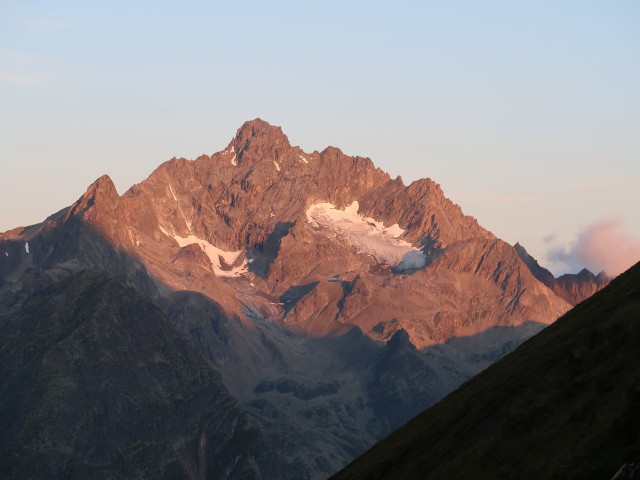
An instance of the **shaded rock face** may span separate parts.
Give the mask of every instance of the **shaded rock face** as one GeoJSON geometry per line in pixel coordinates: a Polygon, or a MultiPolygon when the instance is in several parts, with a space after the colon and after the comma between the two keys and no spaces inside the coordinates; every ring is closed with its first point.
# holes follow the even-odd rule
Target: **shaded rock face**
{"type": "Polygon", "coordinates": [[[640,262],[613,280],[606,287],[578,305],[553,324],[387,437],[332,478],[337,479],[432,479],[473,478],[511,479],[515,476],[524,479],[556,478],[563,479],[637,478],[639,471],[637,460],[640,447],[640,377],[636,368],[640,357],[637,346],[640,339],[640,262]]]}
{"type": "Polygon", "coordinates": [[[592,295],[599,290],[605,287],[612,280],[603,272],[595,275],[587,269],[583,269],[578,274],[566,274],[561,276],[556,279],[556,285],[552,290],[559,296],[565,299],[574,306],[592,295]]]}
{"type": "Polygon", "coordinates": [[[275,471],[285,476],[294,474],[285,459],[261,458],[264,441],[253,420],[242,413],[222,383],[220,377],[172,328],[169,318],[152,302],[130,286],[101,272],[86,270],[58,282],[42,277],[32,294],[15,302],[0,317],[0,327],[3,339],[0,414],[3,424],[0,449],[3,453],[0,468],[3,478],[207,478],[224,471],[229,478],[260,478],[259,472],[253,471],[252,462],[272,464],[275,471]]]}
{"type": "Polygon", "coordinates": [[[383,436],[512,349],[568,309],[568,304],[545,284],[513,247],[496,238],[444,196],[438,184],[427,178],[405,186],[400,178],[392,179],[366,158],[346,156],[334,146],[309,154],[292,145],[280,129],[258,119],[244,124],[224,151],[190,160],[175,158],[162,164],[145,180],[120,196],[107,175],[95,181],[77,202],[37,225],[0,233],[0,315],[5,371],[0,419],[6,427],[0,441],[1,464],[7,477],[62,475],[68,463],[79,476],[151,478],[325,478],[383,436]],[[35,461],[52,444],[60,460],[35,461]],[[116,439],[112,450],[100,448],[106,431],[116,439]],[[176,421],[153,427],[151,423],[176,411],[176,421]],[[28,436],[37,429],[43,438],[34,443],[28,436]],[[76,444],[54,432],[73,433],[76,444]],[[132,452],[118,461],[114,452],[132,452]]]}

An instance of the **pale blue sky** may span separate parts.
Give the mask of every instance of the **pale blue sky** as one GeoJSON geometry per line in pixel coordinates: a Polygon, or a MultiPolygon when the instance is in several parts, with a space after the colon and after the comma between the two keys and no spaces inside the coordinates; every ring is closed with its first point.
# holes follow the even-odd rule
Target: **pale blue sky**
{"type": "Polygon", "coordinates": [[[519,241],[555,272],[580,265],[553,264],[545,258],[551,249],[570,248],[579,232],[602,217],[621,219],[620,229],[640,238],[640,57],[640,1],[490,1],[304,2],[0,1],[0,231],[37,222],[74,201],[94,179],[107,172],[114,180],[120,193],[147,177],[158,164],[174,156],[194,157],[222,150],[243,121],[259,117],[282,127],[292,142],[309,151],[335,144],[348,154],[370,156],[379,167],[408,181],[429,176],[441,184],[446,194],[493,232],[511,243],[519,241]]]}

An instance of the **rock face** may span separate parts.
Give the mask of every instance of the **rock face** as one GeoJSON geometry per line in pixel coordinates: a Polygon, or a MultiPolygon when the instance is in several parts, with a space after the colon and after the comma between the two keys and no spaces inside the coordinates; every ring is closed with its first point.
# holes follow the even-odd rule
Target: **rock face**
{"type": "MultiPolygon", "coordinates": [[[[97,180],[76,203],[36,225],[0,234],[0,294],[2,339],[11,339],[11,358],[27,358],[33,350],[26,327],[38,316],[39,353],[62,347],[54,365],[67,387],[41,387],[36,373],[20,376],[21,371],[42,372],[37,355],[28,367],[17,361],[5,378],[1,418],[4,425],[0,446],[8,478],[59,473],[62,463],[34,460],[46,445],[56,444],[66,454],[56,457],[94,476],[166,477],[213,478],[324,478],[341,467],[357,454],[557,318],[569,308],[564,296],[556,294],[516,249],[492,235],[445,197],[439,185],[427,178],[405,186],[400,178],[392,179],[366,158],[345,156],[337,147],[309,154],[292,145],[280,129],[258,119],[244,124],[224,151],[190,160],[175,158],[162,164],[145,180],[120,196],[107,175],[97,180]],[[98,423],[93,431],[101,434],[113,427],[116,450],[145,449],[147,457],[129,457],[118,467],[108,451],[86,450],[93,443],[86,422],[94,418],[122,418],[117,425],[98,423]],[[175,408],[182,423],[157,431],[155,443],[142,446],[140,434],[152,417],[141,418],[142,425],[126,421],[128,415],[157,401],[148,413],[162,418],[175,408]],[[73,405],[91,412],[108,397],[115,403],[112,410],[100,410],[83,419],[61,416],[47,422],[51,410],[37,410],[52,388],[63,409],[73,405]],[[98,369],[102,356],[113,362],[104,367],[116,372],[109,381],[79,373],[85,366],[98,369]],[[85,446],[66,444],[52,432],[65,424],[85,446]],[[150,369],[144,381],[118,373],[129,363],[150,369]],[[37,448],[27,439],[35,424],[43,436],[37,448]],[[62,317],[77,319],[56,337],[62,317]],[[16,405],[28,397],[34,402],[16,416],[16,405]],[[78,338],[71,346],[56,346],[71,334],[78,338]],[[110,357],[115,350],[131,352],[121,360],[110,357]],[[73,305],[82,303],[85,317],[77,317],[73,305]],[[79,400],[62,405],[67,395],[79,400]],[[133,309],[133,291],[141,308],[133,309]],[[184,374],[187,384],[182,388],[178,379],[184,374]],[[77,285],[85,282],[91,295],[77,285]],[[49,305],[39,311],[32,305],[49,305]]],[[[565,286],[562,291],[584,296],[585,288],[565,286]]]]}
{"type": "Polygon", "coordinates": [[[400,179],[393,180],[364,157],[348,157],[334,147],[310,154],[292,146],[280,129],[257,119],[242,126],[225,151],[191,161],[176,158],[161,165],[147,180],[133,187],[120,198],[107,177],[101,177],[65,215],[62,221],[81,218],[112,245],[138,260],[154,278],[173,289],[198,291],[222,304],[226,310],[238,314],[249,308],[264,312],[291,331],[317,337],[339,331],[346,325],[355,325],[373,339],[388,340],[401,323],[418,349],[440,343],[454,336],[475,334],[496,325],[518,325],[529,319],[548,324],[569,307],[549,291],[524,267],[515,250],[497,239],[445,197],[437,184],[427,178],[405,186],[400,179]],[[395,326],[376,332],[373,327],[396,319],[395,326]],[[325,222],[313,218],[318,209],[325,222]],[[262,301],[266,295],[282,301],[262,301]]]}
{"type": "Polygon", "coordinates": [[[637,264],[590,298],[581,303],[549,327],[389,436],[332,478],[336,479],[443,479],[460,478],[525,479],[556,478],[561,479],[637,478],[640,418],[640,377],[637,370],[640,354],[637,347],[640,336],[640,265],[637,264]]]}
{"type": "Polygon", "coordinates": [[[174,330],[169,319],[156,305],[129,286],[104,274],[85,270],[58,282],[37,271],[27,273],[41,278],[23,279],[35,288],[27,298],[17,298],[8,311],[3,311],[1,318],[3,344],[1,354],[2,378],[1,416],[3,423],[1,472],[3,478],[105,478],[115,476],[122,478],[208,478],[215,472],[238,478],[260,478],[252,463],[265,464],[284,477],[295,474],[285,458],[268,456],[264,451],[265,439],[255,425],[255,420],[244,414],[222,384],[220,377],[174,330]]]}

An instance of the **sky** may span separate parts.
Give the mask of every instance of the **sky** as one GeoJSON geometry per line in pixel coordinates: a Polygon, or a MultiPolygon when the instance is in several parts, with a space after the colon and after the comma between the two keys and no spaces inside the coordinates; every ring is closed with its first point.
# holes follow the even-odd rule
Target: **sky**
{"type": "Polygon", "coordinates": [[[440,183],[446,195],[496,235],[512,244],[519,242],[555,275],[587,267],[619,272],[640,256],[640,41],[640,1],[415,1],[235,2],[203,1],[48,1],[0,0],[0,231],[38,222],[75,201],[98,176],[110,174],[121,194],[173,156],[191,158],[223,150],[243,122],[258,117],[282,128],[292,143],[309,152],[334,145],[350,155],[367,156],[394,177],[400,174],[406,183],[427,176],[440,183]]]}

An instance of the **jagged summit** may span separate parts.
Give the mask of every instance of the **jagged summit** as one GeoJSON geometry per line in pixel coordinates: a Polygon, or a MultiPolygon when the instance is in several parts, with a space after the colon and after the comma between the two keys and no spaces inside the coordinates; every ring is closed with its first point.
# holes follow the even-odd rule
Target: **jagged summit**
{"type": "Polygon", "coordinates": [[[68,211],[67,216],[74,215],[81,213],[98,204],[100,209],[110,209],[114,207],[119,198],[115,185],[110,177],[105,174],[100,177],[91,184],[84,193],[68,211]]]}
{"type": "Polygon", "coordinates": [[[237,150],[242,150],[247,147],[250,143],[271,144],[276,147],[289,147],[291,146],[287,137],[283,132],[281,127],[272,125],[257,117],[256,119],[246,122],[238,129],[234,138],[230,144],[235,146],[237,150]]]}
{"type": "Polygon", "coordinates": [[[534,279],[511,246],[501,243],[445,196],[439,184],[427,177],[405,186],[400,178],[393,180],[367,157],[349,156],[334,146],[309,155],[291,144],[281,128],[258,118],[244,123],[226,150],[194,160],[173,159],[160,166],[148,178],[119,197],[109,176],[100,177],[70,210],[68,216],[80,217],[119,248],[138,258],[152,276],[175,287],[199,291],[239,313],[243,303],[258,304],[292,331],[319,337],[349,326],[358,326],[367,335],[385,343],[402,324],[411,342],[419,349],[442,341],[456,334],[471,334],[493,325],[517,325],[532,319],[548,323],[569,307],[534,279]],[[262,293],[295,300],[291,305],[262,305],[262,293]],[[250,281],[249,295],[235,284],[226,285],[230,278],[250,281]],[[465,277],[463,286],[450,276],[474,271],[472,279],[465,277]],[[187,255],[182,248],[200,248],[206,255],[187,255]],[[498,309],[495,315],[473,315],[478,307],[486,311],[498,309]],[[327,282],[338,276],[343,286],[327,282]],[[404,313],[392,323],[398,308],[404,313]],[[375,330],[377,324],[388,326],[375,330]],[[410,272],[410,277],[397,276],[410,272]]]}
{"type": "Polygon", "coordinates": [[[114,195],[118,196],[117,190],[114,183],[108,174],[104,174],[93,182],[88,188],[86,192],[83,197],[90,195],[99,195],[103,194],[111,196],[114,195]]]}
{"type": "Polygon", "coordinates": [[[282,129],[257,118],[244,124],[226,149],[191,160],[177,157],[160,165],[149,177],[119,196],[109,176],[100,177],[75,204],[41,224],[0,237],[0,328],[10,339],[11,349],[0,349],[0,384],[12,397],[0,397],[0,406],[11,405],[16,409],[0,410],[0,423],[13,426],[0,432],[0,478],[67,477],[72,466],[77,477],[163,477],[142,465],[168,466],[172,477],[207,478],[206,472],[228,472],[227,478],[325,478],[357,454],[558,317],[570,306],[534,277],[514,248],[492,235],[445,196],[438,183],[424,178],[406,186],[375,166],[370,158],[346,155],[335,146],[310,154],[290,144],[282,129]],[[159,384],[189,410],[186,436],[169,427],[186,418],[177,414],[175,422],[162,422],[166,411],[149,404],[148,362],[158,371],[159,384]],[[196,355],[183,370],[172,356],[184,356],[175,341],[158,341],[160,350],[139,329],[129,330],[129,315],[152,333],[166,330],[165,339],[176,333],[196,355]],[[121,278],[146,298],[137,301],[130,290],[114,289],[110,281],[87,282],[84,275],[68,283],[71,273],[95,269],[121,278]],[[226,407],[201,404],[197,392],[210,391],[211,384],[235,397],[226,407]],[[14,442],[23,459],[24,471],[4,476],[7,442],[14,442]],[[56,441],[47,432],[78,432],[51,462],[41,460],[56,441]],[[120,355],[103,357],[100,352],[119,352],[140,371],[141,381],[121,375],[120,355]],[[144,412],[154,429],[131,430],[138,415],[131,412],[144,412]],[[5,369],[21,355],[34,361],[28,376],[21,367],[5,369]],[[184,371],[210,370],[209,387],[184,371]],[[96,399],[76,397],[69,385],[80,386],[78,392],[103,391],[96,399]],[[76,324],[79,309],[85,309],[90,329],[76,324]],[[80,358],[71,339],[92,347],[80,358]],[[105,287],[103,300],[125,308],[109,309],[97,304],[105,287]],[[253,441],[236,428],[244,422],[251,427],[253,441]],[[95,328],[112,325],[108,336],[96,336],[95,328]],[[102,448],[104,438],[116,438],[111,450],[102,448]],[[106,370],[86,367],[96,359],[106,370]],[[39,410],[39,405],[50,406],[55,414],[39,410]],[[103,404],[113,405],[115,412],[101,410],[103,404]],[[155,305],[131,312],[135,305],[155,305]],[[192,378],[191,390],[180,384],[192,378]],[[49,403],[50,391],[60,403],[49,403]],[[132,392],[115,403],[120,392],[132,392]],[[103,465],[117,465],[118,474],[103,465]],[[98,457],[113,450],[114,457],[98,457]]]}

